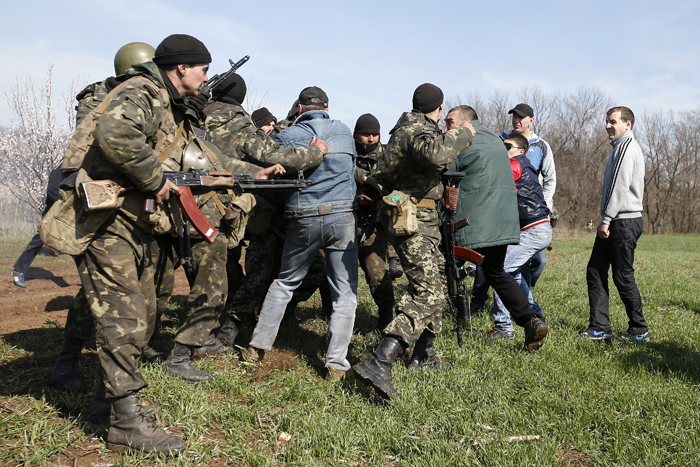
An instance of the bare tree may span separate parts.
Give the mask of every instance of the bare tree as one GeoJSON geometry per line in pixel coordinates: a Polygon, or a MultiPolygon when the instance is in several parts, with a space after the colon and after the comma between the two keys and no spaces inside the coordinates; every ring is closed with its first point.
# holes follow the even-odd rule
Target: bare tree
{"type": "MultiPolygon", "coordinates": [[[[14,112],[14,116],[7,127],[0,132],[0,174],[14,199],[28,207],[32,218],[36,222],[43,210],[49,173],[60,164],[73,129],[74,115],[72,103],[64,94],[64,106],[68,114],[66,120],[58,119],[59,112],[54,102],[52,72],[53,65],[49,65],[43,86],[37,89],[29,76],[22,81],[16,79],[13,87],[9,90],[3,89],[5,101],[14,112]]],[[[75,82],[69,91],[73,96],[77,87],[75,82]]]]}

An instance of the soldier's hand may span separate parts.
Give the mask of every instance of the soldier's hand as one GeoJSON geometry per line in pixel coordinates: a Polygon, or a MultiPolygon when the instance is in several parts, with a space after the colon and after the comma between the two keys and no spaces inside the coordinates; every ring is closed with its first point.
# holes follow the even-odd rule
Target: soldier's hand
{"type": "Polygon", "coordinates": [[[313,135],[310,145],[315,145],[321,149],[323,155],[326,155],[328,152],[328,148],[324,140],[320,139],[313,135]]]}
{"type": "Polygon", "coordinates": [[[256,174],[256,179],[268,179],[275,175],[281,174],[285,174],[287,172],[282,165],[277,164],[270,167],[262,169],[256,174]]]}
{"type": "Polygon", "coordinates": [[[367,205],[373,202],[374,201],[372,198],[365,194],[358,194],[356,197],[358,204],[363,205],[367,205]]]}
{"type": "Polygon", "coordinates": [[[166,180],[165,184],[163,186],[155,196],[156,204],[160,204],[160,203],[169,199],[170,195],[170,190],[173,190],[179,196],[182,192],[181,188],[177,186],[172,182],[170,180],[166,180]]]}
{"type": "Polygon", "coordinates": [[[601,222],[602,223],[598,226],[597,233],[598,237],[605,239],[609,237],[609,225],[605,224],[601,222]]]}
{"type": "Polygon", "coordinates": [[[460,126],[468,128],[473,136],[475,136],[476,132],[476,131],[470,121],[464,121],[460,126]]]}

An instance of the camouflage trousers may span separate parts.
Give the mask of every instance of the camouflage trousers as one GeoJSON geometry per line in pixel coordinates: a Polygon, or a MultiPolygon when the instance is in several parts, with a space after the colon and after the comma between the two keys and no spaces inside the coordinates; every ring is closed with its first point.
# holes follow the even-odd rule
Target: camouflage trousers
{"type": "Polygon", "coordinates": [[[424,233],[418,233],[408,236],[388,236],[400,258],[402,267],[408,280],[408,287],[404,295],[400,298],[396,307],[396,316],[384,330],[385,334],[397,337],[409,345],[413,344],[420,336],[425,329],[435,334],[442,331],[442,311],[445,304],[445,288],[440,269],[444,259],[438,250],[439,238],[424,233]]]}
{"type": "MultiPolygon", "coordinates": [[[[277,235],[269,234],[264,236],[252,238],[246,251],[245,262],[245,278],[233,297],[229,311],[231,317],[239,321],[248,322],[256,321],[269,287],[278,276],[280,271],[282,254],[285,240],[277,235]]],[[[319,288],[327,287],[330,296],[329,286],[326,277],[324,256],[319,252],[316,256],[308,273],[301,285],[294,293],[291,303],[296,304],[307,300],[319,288]]]]}
{"type": "Polygon", "coordinates": [[[79,273],[87,301],[95,324],[97,351],[101,366],[102,378],[105,384],[107,399],[121,398],[143,388],[147,385],[138,368],[142,350],[154,328],[156,316],[156,304],[151,246],[153,238],[136,227],[119,214],[93,240],[79,264],[79,273]]]}
{"type": "MultiPolygon", "coordinates": [[[[186,309],[185,319],[177,333],[174,340],[180,344],[198,347],[202,346],[213,329],[218,326],[218,318],[222,310],[228,287],[226,271],[227,255],[227,243],[225,235],[218,235],[212,244],[203,239],[191,239],[190,244],[193,261],[192,272],[185,271],[190,288],[186,309]]],[[[179,252],[175,251],[174,244],[178,242],[177,238],[165,235],[157,237],[157,246],[153,248],[153,259],[156,266],[155,281],[158,300],[159,313],[164,309],[174,290],[174,271],[179,263],[179,252]]]]}
{"type": "Polygon", "coordinates": [[[382,329],[388,325],[392,320],[394,316],[393,309],[395,303],[392,280],[386,272],[386,263],[389,246],[392,253],[396,255],[394,248],[389,245],[385,232],[379,229],[373,233],[363,244],[358,250],[359,262],[364,274],[372,296],[378,308],[378,317],[377,328],[382,329]]]}
{"type": "MultiPolygon", "coordinates": [[[[89,305],[86,299],[84,290],[82,287],[74,298],[69,308],[67,315],[64,333],[65,337],[70,339],[84,341],[88,339],[94,328],[94,324],[89,305]]],[[[84,256],[80,255],[73,258],[79,271],[81,268],[81,264],[84,260],[84,256]]]]}

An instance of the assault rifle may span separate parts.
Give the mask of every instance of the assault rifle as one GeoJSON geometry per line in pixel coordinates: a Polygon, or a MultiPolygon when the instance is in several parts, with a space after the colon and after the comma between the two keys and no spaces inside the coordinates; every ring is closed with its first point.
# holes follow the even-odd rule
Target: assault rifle
{"type": "Polygon", "coordinates": [[[231,67],[229,70],[224,73],[216,75],[207,81],[204,85],[209,91],[211,91],[222,82],[227,79],[230,75],[234,73],[244,64],[250,59],[250,55],[245,55],[242,59],[235,63],[230,59],[229,60],[231,67]]]}
{"type": "MultiPolygon", "coordinates": [[[[298,179],[255,179],[248,174],[222,171],[211,171],[203,169],[194,169],[184,172],[164,171],[164,176],[176,185],[182,188],[182,194],[177,198],[187,219],[193,226],[208,242],[212,243],[218,234],[218,230],[213,226],[200,211],[194,198],[193,189],[199,194],[211,191],[232,189],[237,196],[246,193],[256,194],[300,191],[312,182],[305,179],[300,172],[298,179]]],[[[118,195],[127,190],[111,180],[84,181],[78,185],[78,189],[84,205],[85,212],[115,208],[120,205],[118,195]]],[[[155,198],[147,198],[143,208],[146,213],[155,213],[155,198]]]]}
{"type": "Polygon", "coordinates": [[[478,266],[485,257],[473,250],[455,245],[455,233],[462,228],[470,224],[467,218],[456,222],[454,220],[459,193],[458,182],[466,176],[464,172],[445,172],[441,175],[444,186],[443,204],[445,208],[445,217],[440,227],[445,260],[445,265],[448,289],[448,301],[456,323],[456,329],[459,347],[463,347],[463,329],[462,320],[471,319],[468,293],[461,270],[461,266],[457,263],[456,259],[471,262],[478,266]]]}

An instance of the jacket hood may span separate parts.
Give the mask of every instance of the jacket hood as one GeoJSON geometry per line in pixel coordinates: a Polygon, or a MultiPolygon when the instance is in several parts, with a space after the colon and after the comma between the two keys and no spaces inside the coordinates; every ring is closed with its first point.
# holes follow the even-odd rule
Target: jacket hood
{"type": "Polygon", "coordinates": [[[163,87],[167,87],[158,67],[154,62],[150,61],[139,64],[134,65],[128,69],[124,74],[127,79],[135,76],[146,74],[151,76],[157,80],[163,87]]]}
{"type": "Polygon", "coordinates": [[[418,112],[404,112],[401,116],[394,127],[390,132],[391,134],[401,127],[416,123],[421,124],[439,129],[436,123],[429,118],[425,114],[418,112]]]}

